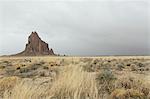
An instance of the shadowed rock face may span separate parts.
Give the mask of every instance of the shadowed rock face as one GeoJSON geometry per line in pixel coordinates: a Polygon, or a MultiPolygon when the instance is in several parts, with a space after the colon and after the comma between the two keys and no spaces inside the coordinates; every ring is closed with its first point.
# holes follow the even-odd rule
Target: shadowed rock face
{"type": "Polygon", "coordinates": [[[36,32],[32,32],[30,36],[28,38],[28,43],[27,43],[24,51],[20,53],[19,53],[15,55],[28,56],[32,56],[47,55],[55,55],[52,49],[49,49],[48,44],[45,42],[41,40],[41,39],[36,32]]]}

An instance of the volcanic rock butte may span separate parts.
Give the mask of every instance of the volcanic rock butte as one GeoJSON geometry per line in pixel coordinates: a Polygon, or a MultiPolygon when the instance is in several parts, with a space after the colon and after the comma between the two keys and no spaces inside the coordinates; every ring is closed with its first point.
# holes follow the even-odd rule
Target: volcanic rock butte
{"type": "Polygon", "coordinates": [[[34,56],[49,55],[55,55],[53,51],[53,49],[49,49],[48,44],[42,40],[41,39],[38,35],[37,32],[32,32],[30,36],[28,38],[28,43],[27,43],[24,51],[20,53],[19,53],[15,55],[24,56],[34,56]]]}

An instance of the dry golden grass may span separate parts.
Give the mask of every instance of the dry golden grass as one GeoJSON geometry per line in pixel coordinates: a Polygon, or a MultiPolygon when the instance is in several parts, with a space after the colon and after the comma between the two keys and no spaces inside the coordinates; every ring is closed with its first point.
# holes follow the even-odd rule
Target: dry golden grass
{"type": "Polygon", "coordinates": [[[0,57],[0,66],[5,67],[0,69],[3,73],[0,79],[0,98],[5,99],[150,99],[150,72],[145,68],[150,68],[150,57],[143,57],[145,56],[137,57],[49,57],[45,56],[46,57],[0,57]],[[131,70],[132,65],[135,65],[136,71],[131,70]]]}
{"type": "Polygon", "coordinates": [[[51,82],[49,77],[45,85],[44,84],[45,81],[43,80],[46,78],[41,78],[40,82],[38,84],[36,80],[34,81],[30,79],[24,79],[20,82],[16,84],[16,85],[12,90],[6,91],[5,91],[4,95],[4,99],[37,99],[41,98],[46,99],[65,99],[63,98],[72,99],[83,99],[87,98],[92,99],[98,99],[98,91],[95,78],[95,74],[93,73],[89,73],[85,71],[83,71],[81,67],[77,66],[66,66],[60,73],[56,79],[52,82],[51,82]],[[10,93],[11,91],[11,95],[10,93]],[[51,83],[53,84],[50,84],[51,83]]]}
{"type": "Polygon", "coordinates": [[[14,87],[19,80],[19,78],[14,76],[10,77],[5,77],[0,79],[0,96],[3,96],[3,93],[7,90],[9,90],[14,87]]]}
{"type": "Polygon", "coordinates": [[[78,66],[67,66],[69,67],[65,67],[63,71],[60,74],[58,78],[54,83],[52,87],[49,91],[50,95],[50,97],[54,97],[58,99],[64,99],[66,97],[68,99],[85,99],[87,97],[90,99],[98,99],[98,91],[95,78],[95,74],[93,73],[89,73],[85,71],[82,70],[82,67],[78,66]]]}
{"type": "Polygon", "coordinates": [[[46,89],[51,85],[49,84],[44,85],[45,80],[46,81],[50,83],[51,83],[49,80],[41,79],[38,83],[36,82],[31,79],[29,79],[25,78],[24,80],[23,78],[21,82],[16,84],[16,85],[13,89],[9,90],[6,90],[4,94],[4,97],[2,98],[7,99],[40,99],[38,98],[42,99],[41,98],[43,99],[45,96],[46,89]]]}

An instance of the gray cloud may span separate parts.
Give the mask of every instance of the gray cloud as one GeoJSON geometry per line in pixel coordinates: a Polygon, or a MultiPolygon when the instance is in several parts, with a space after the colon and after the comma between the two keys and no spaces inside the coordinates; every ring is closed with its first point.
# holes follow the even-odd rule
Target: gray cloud
{"type": "Polygon", "coordinates": [[[148,20],[149,14],[149,5],[148,0],[131,0],[133,1],[121,0],[122,1],[115,0],[85,1],[86,0],[80,1],[73,1],[75,0],[69,1],[65,0],[55,1],[50,1],[46,0],[42,1],[40,0],[36,1],[32,0],[22,1],[14,0],[12,1],[0,1],[0,22],[1,20],[0,27],[0,55],[7,54],[11,54],[16,53],[23,50],[27,41],[27,37],[29,36],[31,32],[35,30],[38,32],[42,39],[49,43],[49,46],[53,48],[56,53],[74,55],[150,55],[150,45],[149,18],[148,20]]]}

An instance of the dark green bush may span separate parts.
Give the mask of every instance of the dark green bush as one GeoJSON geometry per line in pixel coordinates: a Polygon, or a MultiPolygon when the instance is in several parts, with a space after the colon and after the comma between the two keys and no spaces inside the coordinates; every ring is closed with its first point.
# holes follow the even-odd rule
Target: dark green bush
{"type": "Polygon", "coordinates": [[[96,79],[103,83],[104,82],[110,82],[114,80],[116,80],[116,78],[112,72],[108,69],[103,70],[101,73],[98,74],[96,79]]]}
{"type": "Polygon", "coordinates": [[[6,67],[4,66],[0,66],[0,69],[4,69],[6,67]]]}
{"type": "Polygon", "coordinates": [[[109,69],[106,69],[104,70],[100,73],[98,74],[96,79],[98,83],[99,93],[102,94],[107,92],[109,94],[113,91],[115,87],[114,83],[117,78],[115,76],[109,69]]]}
{"type": "Polygon", "coordinates": [[[29,72],[29,69],[27,68],[20,68],[20,73],[25,73],[29,72]]]}
{"type": "Polygon", "coordinates": [[[123,64],[117,64],[117,70],[118,70],[122,71],[124,67],[123,64]]]}
{"type": "Polygon", "coordinates": [[[49,67],[45,66],[43,66],[43,69],[49,69],[49,67]]]}
{"type": "Polygon", "coordinates": [[[15,68],[18,70],[21,68],[19,67],[15,68]]]}

